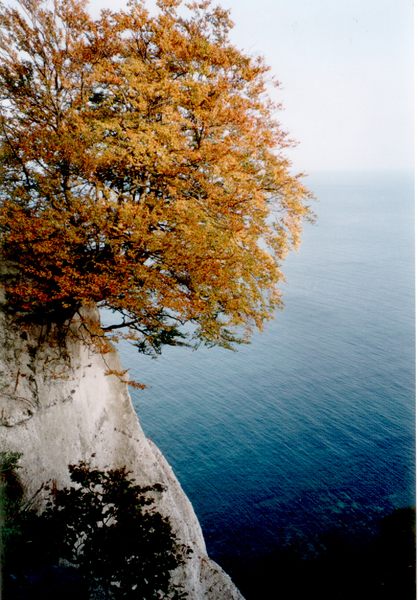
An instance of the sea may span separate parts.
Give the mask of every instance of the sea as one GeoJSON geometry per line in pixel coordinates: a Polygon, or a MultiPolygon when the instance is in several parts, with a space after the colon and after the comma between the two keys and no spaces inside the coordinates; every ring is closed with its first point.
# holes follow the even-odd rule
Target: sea
{"type": "MultiPolygon", "coordinates": [[[[133,378],[147,385],[147,390],[132,390],[134,405],[146,434],[162,449],[192,503],[202,527],[209,554],[228,571],[248,600],[299,598],[307,592],[322,592],[322,598],[389,598],[405,565],[387,582],[387,573],[396,557],[384,556],[375,539],[382,540],[382,524],[399,523],[397,531],[408,529],[415,500],[415,348],[414,273],[414,176],[407,173],[345,173],[314,174],[304,181],[317,197],[312,205],[317,217],[315,224],[306,224],[299,250],[289,255],[283,265],[286,281],[282,287],[284,306],[247,345],[240,346],[236,352],[219,349],[166,348],[157,360],[138,354],[132,346],[121,345],[122,362],[133,378]]],[[[396,538],[394,551],[398,557],[410,542],[396,538]]],[[[406,598],[409,592],[400,592],[393,597],[406,598]]]]}

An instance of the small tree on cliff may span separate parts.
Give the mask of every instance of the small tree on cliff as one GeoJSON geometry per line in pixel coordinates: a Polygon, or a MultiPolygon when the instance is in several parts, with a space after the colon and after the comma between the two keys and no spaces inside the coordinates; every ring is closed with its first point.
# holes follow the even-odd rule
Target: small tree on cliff
{"type": "Polygon", "coordinates": [[[1,567],[4,577],[4,586],[0,586],[5,598],[79,598],[96,597],[118,600],[180,599],[186,597],[182,587],[172,581],[173,571],[186,562],[193,550],[179,542],[168,519],[156,511],[155,501],[165,489],[161,484],[142,486],[136,484],[125,467],[102,471],[84,462],[69,466],[70,478],[74,485],[60,490],[51,483],[39,488],[50,492],[45,512],[38,514],[32,507],[33,499],[23,502],[23,488],[17,473],[20,454],[13,452],[0,452],[0,533],[1,567]]]}
{"type": "Polygon", "coordinates": [[[186,337],[205,343],[227,346],[246,339],[254,326],[259,327],[281,303],[277,285],[282,278],[280,264],[287,251],[298,243],[302,218],[309,217],[308,194],[297,176],[290,175],[288,161],[281,153],[290,143],[274,117],[275,106],[266,95],[268,69],[261,59],[248,57],[231,44],[228,37],[231,25],[228,12],[204,0],[183,6],[181,0],[157,0],[158,13],[152,17],[141,0],[132,0],[127,9],[116,12],[103,11],[97,20],[91,19],[82,0],[16,0],[17,9],[0,4],[0,248],[5,260],[16,263],[17,272],[6,282],[10,308],[16,313],[57,322],[71,318],[84,305],[98,304],[122,316],[112,329],[128,326],[141,351],[158,351],[162,343],[177,343],[186,337]]]}

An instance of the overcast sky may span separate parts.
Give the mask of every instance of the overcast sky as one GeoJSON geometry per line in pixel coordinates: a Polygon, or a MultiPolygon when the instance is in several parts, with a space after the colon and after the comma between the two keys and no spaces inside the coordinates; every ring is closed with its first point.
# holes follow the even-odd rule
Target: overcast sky
{"type": "MultiPolygon", "coordinates": [[[[284,127],[300,144],[290,153],[295,169],[310,172],[334,170],[404,170],[413,168],[413,0],[217,0],[223,7],[230,8],[235,26],[232,37],[237,46],[252,54],[262,54],[283,86],[277,96],[284,106],[280,119],[284,127]]],[[[124,0],[91,0],[90,7],[94,15],[102,8],[118,8],[126,5],[124,0]]]]}

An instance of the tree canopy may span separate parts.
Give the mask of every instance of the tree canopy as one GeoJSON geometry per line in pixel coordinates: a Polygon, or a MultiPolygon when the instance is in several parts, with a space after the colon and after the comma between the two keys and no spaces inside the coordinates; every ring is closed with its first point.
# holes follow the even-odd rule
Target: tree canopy
{"type": "Polygon", "coordinates": [[[178,342],[186,337],[209,344],[228,346],[249,336],[281,303],[278,283],[283,279],[281,264],[288,250],[298,245],[302,219],[310,217],[309,194],[298,176],[292,175],[284,151],[291,143],[275,117],[278,107],[267,95],[271,79],[264,60],[247,55],[233,45],[228,37],[232,26],[228,12],[208,1],[184,3],[180,0],[157,0],[158,11],[151,14],[141,0],[132,0],[124,11],[103,11],[98,19],[92,19],[83,0],[16,0],[14,9],[0,2],[0,251],[5,260],[15,264],[14,276],[7,280],[8,303],[15,313],[58,321],[70,318],[84,305],[100,305],[122,316],[112,327],[127,326],[142,351],[159,350],[161,344],[178,342]]]}

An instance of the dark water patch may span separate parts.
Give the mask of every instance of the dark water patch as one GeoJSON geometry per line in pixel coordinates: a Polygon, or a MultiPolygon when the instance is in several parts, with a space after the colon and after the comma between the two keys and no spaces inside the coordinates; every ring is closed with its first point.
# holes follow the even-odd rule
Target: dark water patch
{"type": "Polygon", "coordinates": [[[414,600],[416,596],[415,557],[415,509],[405,508],[394,511],[384,518],[377,519],[353,520],[353,515],[347,516],[349,528],[336,523],[332,528],[323,530],[320,535],[312,536],[295,532],[291,538],[283,541],[279,549],[259,555],[249,562],[248,555],[236,557],[218,555],[217,559],[234,578],[247,600],[258,600],[262,598],[289,600],[300,600],[306,598],[320,598],[326,600],[392,600],[399,597],[405,600],[414,600]]]}

